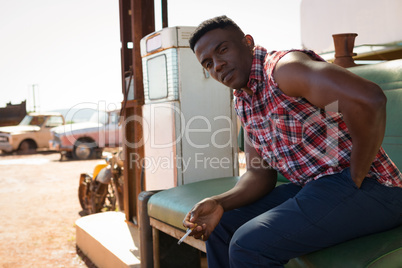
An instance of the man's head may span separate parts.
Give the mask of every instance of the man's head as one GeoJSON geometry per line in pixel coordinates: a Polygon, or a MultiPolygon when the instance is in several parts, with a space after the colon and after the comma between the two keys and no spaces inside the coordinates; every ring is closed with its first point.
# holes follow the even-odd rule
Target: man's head
{"type": "Polygon", "coordinates": [[[194,49],[195,45],[200,38],[206,33],[210,31],[218,28],[223,29],[228,27],[232,27],[238,31],[243,37],[245,35],[244,34],[240,27],[232,20],[226,16],[225,15],[217,17],[213,18],[212,18],[205,21],[200,24],[193,33],[189,41],[190,45],[190,47],[195,53],[194,49]]]}
{"type": "Polygon", "coordinates": [[[237,89],[246,88],[252,64],[254,43],[253,38],[249,35],[244,35],[243,31],[230,19],[225,16],[221,16],[203,22],[195,31],[190,39],[190,48],[194,51],[197,58],[201,64],[210,74],[216,80],[231,88],[237,89]]]}

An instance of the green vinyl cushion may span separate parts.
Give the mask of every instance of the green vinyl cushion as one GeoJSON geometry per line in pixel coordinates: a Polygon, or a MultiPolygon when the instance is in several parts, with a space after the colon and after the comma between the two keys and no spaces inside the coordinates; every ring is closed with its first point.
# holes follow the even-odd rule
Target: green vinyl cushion
{"type": "Polygon", "coordinates": [[[359,66],[348,68],[348,70],[379,85],[383,90],[387,98],[387,112],[385,136],[382,145],[384,149],[396,165],[402,170],[402,126],[401,122],[402,108],[402,59],[400,60],[395,60],[371,65],[359,66]]]}
{"type": "Polygon", "coordinates": [[[226,177],[224,178],[212,179],[183,185],[159,192],[151,196],[148,202],[148,212],[149,216],[175,227],[183,230],[187,230],[183,226],[183,220],[185,216],[192,208],[195,204],[205,198],[222,193],[234,187],[240,177],[226,177]]]}
{"type": "Polygon", "coordinates": [[[290,260],[288,264],[284,267],[289,268],[334,268],[359,268],[363,267],[376,268],[385,268],[402,267],[402,226],[383,232],[351,240],[326,249],[325,249],[312,253],[290,260]]]}
{"type": "Polygon", "coordinates": [[[377,84],[385,91],[400,88],[402,88],[402,59],[396,60],[388,61],[376,64],[368,65],[364,65],[352,67],[348,68],[348,70],[356,74],[377,84]]]}
{"type": "MultiPolygon", "coordinates": [[[[225,177],[223,178],[211,179],[187,184],[162,191],[159,192],[151,196],[148,202],[148,212],[149,216],[180,229],[185,230],[182,222],[185,216],[192,208],[195,204],[205,198],[222,193],[234,187],[240,177],[225,177]]],[[[277,185],[289,182],[288,180],[283,177],[278,176],[278,180],[277,185]]]]}

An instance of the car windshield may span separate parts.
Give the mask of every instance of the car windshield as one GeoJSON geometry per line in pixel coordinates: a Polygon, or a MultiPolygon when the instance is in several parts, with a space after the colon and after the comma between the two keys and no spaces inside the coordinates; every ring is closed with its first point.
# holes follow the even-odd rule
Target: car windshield
{"type": "Polygon", "coordinates": [[[23,119],[19,124],[19,125],[26,126],[40,126],[44,123],[45,119],[45,117],[43,116],[34,116],[26,115],[23,119]]]}
{"type": "Polygon", "coordinates": [[[108,116],[107,112],[98,110],[93,113],[89,121],[92,122],[96,123],[105,124],[108,122],[108,116]]]}

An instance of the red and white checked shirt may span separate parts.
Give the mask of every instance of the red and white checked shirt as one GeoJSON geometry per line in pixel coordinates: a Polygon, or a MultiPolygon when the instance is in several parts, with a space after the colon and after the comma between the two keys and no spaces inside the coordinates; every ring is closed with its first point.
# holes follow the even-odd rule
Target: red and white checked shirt
{"type": "MultiPolygon", "coordinates": [[[[295,50],[283,51],[273,51],[268,53],[266,49],[256,46],[248,86],[253,92],[252,97],[241,90],[235,90],[235,109],[250,140],[257,151],[267,163],[295,184],[302,185],[326,175],[337,173],[350,166],[350,157],[352,146],[351,138],[341,113],[326,111],[311,104],[304,98],[287,96],[279,88],[272,75],[274,69],[278,61],[287,53],[295,50]]],[[[368,176],[376,179],[384,185],[402,187],[402,174],[381,147],[372,165],[368,176]]],[[[323,60],[312,51],[298,50],[308,54],[317,60],[323,60]]]]}

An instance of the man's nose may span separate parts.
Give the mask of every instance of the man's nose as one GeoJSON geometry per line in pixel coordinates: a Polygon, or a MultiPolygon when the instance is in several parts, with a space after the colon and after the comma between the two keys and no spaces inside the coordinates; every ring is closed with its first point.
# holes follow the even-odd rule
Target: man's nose
{"type": "Polygon", "coordinates": [[[215,63],[214,68],[216,73],[217,72],[221,71],[223,67],[226,63],[224,60],[217,58],[216,60],[215,58],[215,63]]]}

